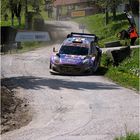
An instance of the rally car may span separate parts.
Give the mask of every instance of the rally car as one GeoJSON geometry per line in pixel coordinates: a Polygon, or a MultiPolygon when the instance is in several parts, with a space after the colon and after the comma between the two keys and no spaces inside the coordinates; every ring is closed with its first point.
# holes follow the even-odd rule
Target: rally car
{"type": "Polygon", "coordinates": [[[102,53],[101,49],[97,46],[98,38],[95,34],[76,33],[71,32],[73,33],[67,35],[67,38],[63,41],[58,52],[55,51],[55,47],[53,50],[53,53],[51,57],[50,58],[50,71],[51,73],[68,74],[77,75],[81,74],[92,73],[96,72],[100,64],[101,57],[102,53]]]}

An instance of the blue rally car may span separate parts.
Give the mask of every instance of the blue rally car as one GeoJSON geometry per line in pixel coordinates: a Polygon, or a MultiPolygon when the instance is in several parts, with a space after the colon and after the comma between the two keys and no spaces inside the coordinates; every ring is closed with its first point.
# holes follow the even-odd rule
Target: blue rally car
{"type": "Polygon", "coordinates": [[[50,71],[51,73],[68,74],[77,75],[81,74],[92,73],[96,72],[100,64],[101,57],[102,53],[101,49],[97,46],[98,38],[96,35],[92,34],[79,33],[75,33],[71,32],[73,33],[67,35],[67,39],[65,39],[60,47],[60,49],[57,53],[55,50],[55,48],[53,48],[53,53],[50,59],[50,71]]]}

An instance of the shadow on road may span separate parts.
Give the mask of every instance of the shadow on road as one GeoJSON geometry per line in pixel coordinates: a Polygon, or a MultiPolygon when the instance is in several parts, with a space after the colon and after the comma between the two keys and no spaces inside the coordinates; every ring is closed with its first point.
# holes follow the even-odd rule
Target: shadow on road
{"type": "MultiPolygon", "coordinates": [[[[2,82],[2,85],[6,86],[11,89],[21,88],[28,89],[32,89],[37,90],[42,89],[46,87],[51,88],[49,89],[61,90],[61,88],[69,89],[80,90],[86,89],[91,90],[102,90],[106,89],[108,90],[119,89],[120,87],[114,84],[107,84],[102,82],[93,82],[75,81],[70,81],[62,79],[55,79],[47,78],[26,76],[22,76],[20,77],[14,77],[2,79],[1,84],[2,82]]],[[[92,80],[94,81],[94,79],[92,80]]]]}
{"type": "Polygon", "coordinates": [[[95,71],[94,75],[99,76],[103,76],[107,73],[108,69],[108,68],[100,66],[96,72],[95,71]]]}

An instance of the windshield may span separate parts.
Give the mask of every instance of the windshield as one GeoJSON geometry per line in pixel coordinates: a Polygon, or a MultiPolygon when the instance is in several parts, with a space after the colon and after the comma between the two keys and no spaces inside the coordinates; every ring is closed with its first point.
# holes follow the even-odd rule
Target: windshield
{"type": "Polygon", "coordinates": [[[74,46],[62,46],[59,52],[60,54],[64,54],[77,55],[88,55],[88,48],[84,47],[74,46]]]}

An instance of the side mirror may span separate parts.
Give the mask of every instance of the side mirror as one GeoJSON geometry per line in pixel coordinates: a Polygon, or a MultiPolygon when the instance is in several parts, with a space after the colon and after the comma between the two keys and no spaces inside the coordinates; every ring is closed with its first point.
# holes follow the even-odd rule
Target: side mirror
{"type": "Polygon", "coordinates": [[[54,46],[53,48],[53,52],[58,52],[55,48],[54,46]]]}
{"type": "Polygon", "coordinates": [[[95,39],[96,44],[99,40],[99,37],[96,36],[95,39]]]}

